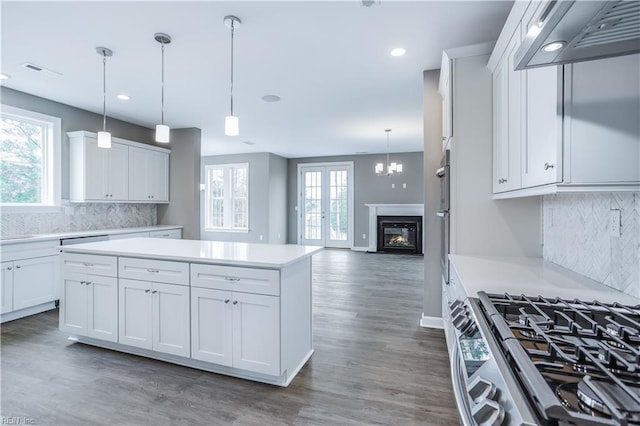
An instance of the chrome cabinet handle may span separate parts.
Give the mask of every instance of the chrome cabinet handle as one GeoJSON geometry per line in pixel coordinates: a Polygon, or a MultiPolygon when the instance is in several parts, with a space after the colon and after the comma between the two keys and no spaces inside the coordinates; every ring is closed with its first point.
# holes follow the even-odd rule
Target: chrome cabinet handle
{"type": "Polygon", "coordinates": [[[92,284],[92,282],[86,281],[85,283],[87,286],[92,284]]]}
{"type": "Polygon", "coordinates": [[[156,294],[158,291],[157,290],[153,290],[152,293],[152,294],[156,294]]]}
{"type": "Polygon", "coordinates": [[[94,265],[95,264],[85,262],[85,263],[82,264],[86,267],[93,267],[94,265]]]}
{"type": "Polygon", "coordinates": [[[502,184],[507,182],[507,179],[501,178],[498,181],[499,184],[502,184]]]}
{"type": "Polygon", "coordinates": [[[234,303],[233,304],[235,305],[239,302],[237,300],[232,302],[234,303]]]}
{"type": "Polygon", "coordinates": [[[150,289],[146,289],[145,292],[145,293],[149,293],[151,290],[150,289]]]}
{"type": "Polygon", "coordinates": [[[80,281],[80,284],[83,285],[87,282],[85,281],[80,281]]]}
{"type": "Polygon", "coordinates": [[[12,270],[13,268],[9,266],[8,268],[7,266],[7,270],[12,270]]]}
{"type": "Polygon", "coordinates": [[[20,265],[16,265],[15,268],[17,269],[21,269],[21,266],[20,265]]]}
{"type": "Polygon", "coordinates": [[[544,169],[547,170],[551,169],[555,167],[554,164],[549,163],[545,163],[544,165],[544,169]]]}
{"type": "Polygon", "coordinates": [[[237,277],[225,276],[225,280],[230,281],[236,282],[241,280],[237,277]]]}
{"type": "Polygon", "coordinates": [[[447,216],[450,213],[447,211],[437,211],[436,214],[436,216],[443,218],[447,216]]]}
{"type": "Polygon", "coordinates": [[[150,273],[159,273],[159,270],[155,269],[148,269],[146,270],[150,273]]]}
{"type": "Polygon", "coordinates": [[[224,302],[225,304],[229,303],[230,299],[226,299],[224,302]]]}

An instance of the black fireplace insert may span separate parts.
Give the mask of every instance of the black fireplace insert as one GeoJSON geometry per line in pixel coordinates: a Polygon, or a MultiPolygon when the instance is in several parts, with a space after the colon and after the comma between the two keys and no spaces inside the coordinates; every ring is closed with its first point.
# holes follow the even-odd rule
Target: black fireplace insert
{"type": "Polygon", "coordinates": [[[377,251],[387,252],[422,254],[422,216],[377,216],[377,251]]]}

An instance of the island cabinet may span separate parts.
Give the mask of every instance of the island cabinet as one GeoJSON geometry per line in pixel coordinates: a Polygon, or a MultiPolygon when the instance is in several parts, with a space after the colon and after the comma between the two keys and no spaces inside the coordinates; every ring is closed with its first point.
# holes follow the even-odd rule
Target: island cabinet
{"type": "Polygon", "coordinates": [[[292,245],[271,245],[171,239],[167,238],[135,238],[62,246],[63,286],[60,315],[60,329],[69,333],[72,340],[209,371],[286,387],[313,354],[312,329],[311,255],[321,248],[292,245]]]}
{"type": "Polygon", "coordinates": [[[61,330],[75,334],[113,342],[118,342],[118,300],[117,259],[113,257],[79,254],[68,254],[62,258],[62,295],[60,301],[59,322],[61,330]]]}
{"type": "Polygon", "coordinates": [[[188,273],[189,267],[188,263],[129,258],[119,258],[119,343],[160,352],[186,357],[190,356],[189,305],[189,280],[188,273]]]}
{"type": "Polygon", "coordinates": [[[228,267],[209,265],[191,265],[192,343],[192,358],[265,374],[280,375],[280,327],[279,272],[272,270],[228,267]]]}

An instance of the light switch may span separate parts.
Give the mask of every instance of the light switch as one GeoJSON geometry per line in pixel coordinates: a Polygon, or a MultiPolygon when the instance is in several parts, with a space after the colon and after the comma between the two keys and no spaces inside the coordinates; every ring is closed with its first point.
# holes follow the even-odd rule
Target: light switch
{"type": "Polygon", "coordinates": [[[366,234],[363,233],[362,235],[362,239],[366,239],[366,234]]]}
{"type": "Polygon", "coordinates": [[[621,209],[611,209],[609,217],[609,237],[621,237],[621,209]]]}
{"type": "Polygon", "coordinates": [[[407,184],[405,183],[403,183],[402,186],[403,189],[406,189],[407,188],[407,184]]]}
{"type": "Polygon", "coordinates": [[[392,183],[391,188],[394,189],[395,189],[395,183],[392,183]]]}

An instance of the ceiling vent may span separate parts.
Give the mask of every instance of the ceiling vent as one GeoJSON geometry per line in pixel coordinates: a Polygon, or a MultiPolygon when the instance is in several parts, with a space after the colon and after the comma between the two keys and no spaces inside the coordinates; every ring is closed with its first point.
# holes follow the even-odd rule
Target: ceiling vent
{"type": "Polygon", "coordinates": [[[31,63],[26,62],[28,63],[23,63],[21,66],[25,68],[33,71],[47,73],[60,76],[62,75],[62,73],[31,63]]]}

